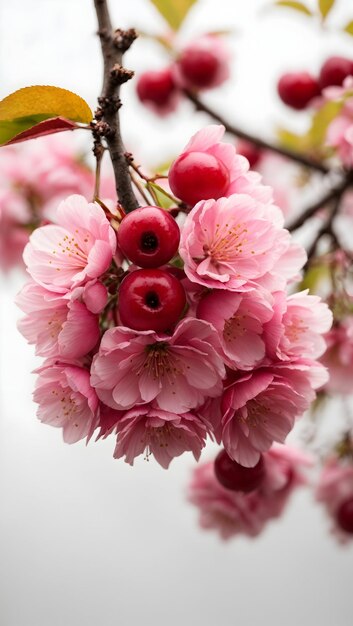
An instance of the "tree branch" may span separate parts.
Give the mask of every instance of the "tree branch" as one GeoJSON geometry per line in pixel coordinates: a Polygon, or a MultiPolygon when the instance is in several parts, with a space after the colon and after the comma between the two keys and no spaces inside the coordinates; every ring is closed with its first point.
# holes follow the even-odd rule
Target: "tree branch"
{"type": "Polygon", "coordinates": [[[301,227],[306,221],[312,217],[322,208],[334,200],[340,199],[346,189],[353,184],[352,172],[348,172],[347,174],[339,184],[331,189],[323,196],[312,205],[305,210],[297,219],[290,224],[287,228],[291,233],[301,227]]]}
{"type": "Polygon", "coordinates": [[[136,32],[132,29],[125,31],[119,30],[113,31],[108,7],[107,0],[94,0],[99,29],[98,31],[104,63],[104,74],[102,91],[98,101],[100,106],[96,112],[96,121],[93,125],[93,132],[96,136],[104,136],[106,140],[112,161],[118,198],[125,211],[130,212],[138,207],[138,203],[133,191],[128,165],[125,158],[125,149],[121,136],[119,112],[121,102],[119,97],[121,85],[132,77],[134,73],[122,67],[122,60],[124,52],[128,49],[136,37],[136,32]]]}
{"type": "Polygon", "coordinates": [[[195,93],[188,90],[184,90],[184,93],[188,99],[192,102],[197,110],[202,111],[206,113],[215,120],[222,124],[225,128],[227,132],[239,138],[249,141],[259,147],[279,154],[308,168],[313,169],[322,173],[327,173],[329,170],[324,164],[298,153],[268,142],[248,133],[237,127],[229,123],[220,115],[210,107],[202,102],[195,93]]]}

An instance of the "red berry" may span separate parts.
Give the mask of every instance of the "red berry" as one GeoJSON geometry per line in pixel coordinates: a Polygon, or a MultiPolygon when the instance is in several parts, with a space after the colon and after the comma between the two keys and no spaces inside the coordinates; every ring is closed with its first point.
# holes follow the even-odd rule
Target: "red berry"
{"type": "Polygon", "coordinates": [[[338,524],[342,530],[350,534],[353,534],[353,497],[352,497],[342,503],[338,510],[336,515],[338,524]]]}
{"type": "Polygon", "coordinates": [[[163,69],[155,71],[149,71],[142,74],[138,79],[136,88],[138,96],[141,102],[152,105],[158,109],[168,109],[172,110],[174,108],[175,100],[178,90],[173,78],[171,67],[168,67],[163,69]]]}
{"type": "Polygon", "coordinates": [[[179,227],[174,218],[167,212],[159,207],[151,206],[147,206],[135,210],[125,216],[120,225],[118,231],[118,242],[121,249],[125,256],[131,261],[140,267],[149,268],[158,267],[169,261],[177,253],[180,237],[180,232],[179,227]]]}
{"type": "Polygon", "coordinates": [[[212,198],[217,199],[223,196],[226,191],[229,184],[229,174],[225,165],[213,155],[202,152],[185,152],[178,157],[173,163],[169,172],[169,182],[172,192],[179,198],[188,204],[193,205],[199,201],[212,198]]]}
{"type": "Polygon", "coordinates": [[[192,86],[199,89],[211,88],[217,81],[219,75],[223,72],[222,65],[222,61],[212,49],[207,49],[203,46],[198,47],[195,45],[189,47],[183,51],[178,61],[178,65],[183,78],[192,86]]]}
{"type": "Polygon", "coordinates": [[[298,72],[296,73],[285,73],[280,79],[278,83],[278,92],[280,97],[285,104],[297,110],[305,109],[313,98],[320,95],[320,88],[317,80],[308,73],[306,72],[298,72]]]}
{"type": "Polygon", "coordinates": [[[253,143],[249,141],[244,141],[237,142],[237,152],[249,160],[250,168],[254,168],[259,162],[264,152],[253,143]]]}
{"type": "Polygon", "coordinates": [[[181,315],[186,303],[185,291],[179,280],[169,273],[160,269],[141,269],[129,273],[121,284],[119,292],[119,313],[122,324],[136,330],[144,330],[165,331],[175,324],[181,315]]]}
{"type": "Polygon", "coordinates": [[[241,491],[247,493],[256,489],[260,486],[265,474],[265,469],[262,455],[258,462],[254,467],[248,468],[242,466],[230,458],[226,451],[224,449],[220,451],[215,460],[214,465],[215,474],[221,485],[228,489],[236,491],[241,491]]]}
{"type": "Polygon", "coordinates": [[[353,63],[351,60],[338,56],[334,56],[327,59],[321,68],[319,79],[319,83],[321,90],[328,86],[337,85],[339,86],[343,84],[345,78],[349,75],[353,75],[353,63]]]}

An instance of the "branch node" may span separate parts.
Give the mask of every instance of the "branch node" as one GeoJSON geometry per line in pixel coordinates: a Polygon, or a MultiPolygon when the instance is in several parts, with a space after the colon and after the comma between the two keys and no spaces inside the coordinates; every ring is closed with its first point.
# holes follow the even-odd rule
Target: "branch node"
{"type": "Polygon", "coordinates": [[[134,75],[134,71],[125,68],[117,62],[110,71],[110,79],[114,85],[121,85],[131,79],[134,75]]]}
{"type": "Polygon", "coordinates": [[[114,31],[113,38],[113,44],[117,49],[123,53],[127,51],[138,36],[138,35],[135,29],[132,28],[127,30],[117,29],[114,31]]]}

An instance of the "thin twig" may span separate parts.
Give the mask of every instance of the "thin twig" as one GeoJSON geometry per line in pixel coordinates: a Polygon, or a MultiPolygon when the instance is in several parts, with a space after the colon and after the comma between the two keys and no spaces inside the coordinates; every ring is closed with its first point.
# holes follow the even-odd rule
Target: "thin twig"
{"type": "Polygon", "coordinates": [[[339,210],[341,200],[341,196],[335,198],[335,202],[333,202],[329,212],[328,217],[324,221],[322,225],[318,231],[310,247],[307,252],[307,261],[304,269],[309,265],[312,259],[316,254],[319,242],[326,234],[331,238],[331,242],[334,246],[339,247],[339,243],[336,235],[333,230],[333,226],[334,220],[339,210]]]}
{"type": "Polygon", "coordinates": [[[124,52],[128,49],[136,37],[136,32],[132,29],[127,31],[117,30],[113,32],[107,0],[94,0],[99,29],[98,32],[100,39],[104,65],[104,75],[101,95],[98,100],[100,107],[96,113],[96,122],[93,126],[93,130],[96,134],[105,136],[112,161],[115,178],[117,194],[120,202],[126,212],[130,212],[138,207],[138,203],[133,191],[128,165],[125,158],[125,150],[121,135],[119,113],[119,109],[121,105],[120,96],[120,86],[132,77],[134,73],[122,67],[122,60],[124,52]]]}
{"type": "Polygon", "coordinates": [[[227,121],[216,111],[200,100],[196,94],[188,90],[183,90],[186,96],[194,105],[197,110],[204,112],[224,126],[227,132],[237,137],[250,142],[261,148],[272,151],[300,164],[306,167],[320,172],[325,174],[330,170],[322,163],[298,153],[287,149],[277,145],[272,144],[249,133],[232,124],[227,121]]]}
{"type": "Polygon", "coordinates": [[[322,208],[323,208],[334,200],[336,199],[340,199],[344,192],[349,186],[353,184],[352,173],[348,172],[344,178],[339,184],[332,188],[312,205],[305,210],[299,217],[290,224],[287,228],[291,233],[301,227],[306,221],[312,217],[322,208]]]}

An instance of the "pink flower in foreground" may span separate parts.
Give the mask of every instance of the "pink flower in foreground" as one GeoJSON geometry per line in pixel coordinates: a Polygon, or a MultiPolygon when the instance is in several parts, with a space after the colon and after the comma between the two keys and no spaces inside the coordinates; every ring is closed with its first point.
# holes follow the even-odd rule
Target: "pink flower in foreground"
{"type": "Polygon", "coordinates": [[[93,361],[91,372],[91,380],[101,400],[113,409],[126,409],[155,400],[156,406],[165,411],[180,414],[187,412],[203,403],[206,398],[220,395],[222,391],[222,379],[225,375],[223,362],[219,354],[220,346],[217,334],[211,325],[203,321],[187,318],[178,324],[172,336],[157,334],[152,331],[135,331],[125,327],[118,327],[108,330],[103,336],[99,351],[93,361]]]}
{"type": "Polygon", "coordinates": [[[18,328],[29,343],[36,345],[36,355],[55,358],[59,356],[68,359],[73,359],[81,357],[89,353],[99,341],[100,333],[97,315],[91,312],[83,302],[74,298],[74,293],[66,296],[49,291],[34,283],[28,283],[17,297],[16,302],[19,307],[26,315],[23,319],[18,322],[18,328]]]}
{"type": "Polygon", "coordinates": [[[74,364],[46,361],[42,367],[36,371],[39,373],[34,394],[34,401],[39,404],[37,415],[41,422],[63,429],[63,438],[66,443],[74,443],[90,435],[98,423],[98,412],[99,402],[95,390],[90,386],[89,372],[85,369],[74,364]]]}
{"type": "Polygon", "coordinates": [[[274,316],[266,326],[266,338],[268,354],[273,358],[286,361],[295,359],[306,358],[315,359],[321,356],[326,348],[326,342],[322,335],[328,332],[332,324],[332,313],[326,303],[322,302],[320,297],[313,295],[309,295],[308,290],[287,296],[285,292],[278,292],[274,294],[274,316]]]}
{"type": "Polygon", "coordinates": [[[184,270],[190,280],[210,288],[226,289],[231,291],[248,290],[270,272],[275,271],[278,276],[280,290],[284,285],[289,271],[287,265],[293,266],[293,271],[297,271],[297,259],[283,259],[291,247],[291,238],[289,232],[277,226],[268,213],[268,206],[245,194],[236,194],[226,198],[198,202],[188,216],[182,230],[179,252],[184,262],[184,270]]]}
{"type": "Polygon", "coordinates": [[[148,404],[143,406],[138,406],[125,413],[124,417],[117,422],[116,427],[118,434],[117,443],[114,454],[115,459],[125,456],[125,462],[133,465],[135,457],[145,453],[147,459],[152,454],[163,468],[167,469],[172,459],[187,451],[191,451],[197,461],[200,457],[201,451],[204,446],[207,432],[205,424],[195,414],[188,412],[178,415],[158,408],[148,404]]]}
{"type": "Polygon", "coordinates": [[[331,519],[331,530],[338,540],[343,543],[353,538],[353,534],[345,531],[339,521],[339,513],[341,508],[344,503],[353,499],[353,466],[351,462],[340,461],[335,458],[331,458],[326,464],[322,470],[316,490],[316,499],[324,505],[327,512],[331,519]]]}
{"type": "Polygon", "coordinates": [[[352,390],[353,349],[353,316],[348,316],[338,324],[334,326],[326,335],[327,350],[321,358],[321,362],[328,368],[329,378],[325,386],[325,390],[332,393],[351,394],[352,390]]]}
{"type": "Polygon", "coordinates": [[[271,295],[258,290],[254,290],[241,294],[232,292],[214,291],[203,298],[198,305],[197,317],[208,321],[215,327],[219,334],[225,360],[231,368],[247,369],[252,368],[260,363],[265,358],[266,348],[263,336],[264,324],[272,318],[273,314],[271,295]]]}
{"type": "Polygon", "coordinates": [[[35,281],[50,290],[58,292],[65,292],[69,289],[101,275],[108,269],[116,248],[116,236],[103,211],[99,205],[87,202],[82,196],[73,195],[60,204],[57,211],[57,224],[46,225],[34,231],[24,251],[24,259],[30,274],[35,281]]]}
{"type": "Polygon", "coordinates": [[[192,480],[189,487],[189,500],[198,507],[200,514],[199,518],[200,526],[205,529],[214,529],[219,533],[222,539],[226,540],[237,535],[246,535],[252,537],[259,535],[269,521],[282,513],[296,487],[307,482],[301,469],[309,464],[308,458],[298,451],[284,446],[276,446],[264,455],[265,473],[264,481],[257,490],[249,493],[238,492],[227,489],[220,484],[215,475],[213,462],[199,465],[194,471],[192,480]]]}
{"type": "Polygon", "coordinates": [[[255,466],[263,452],[268,451],[274,441],[283,443],[288,434],[292,430],[296,418],[302,415],[315,397],[314,389],[319,387],[327,380],[326,371],[319,363],[307,361],[274,365],[270,367],[256,370],[239,378],[227,387],[222,400],[222,441],[229,456],[245,467],[255,466]]]}

